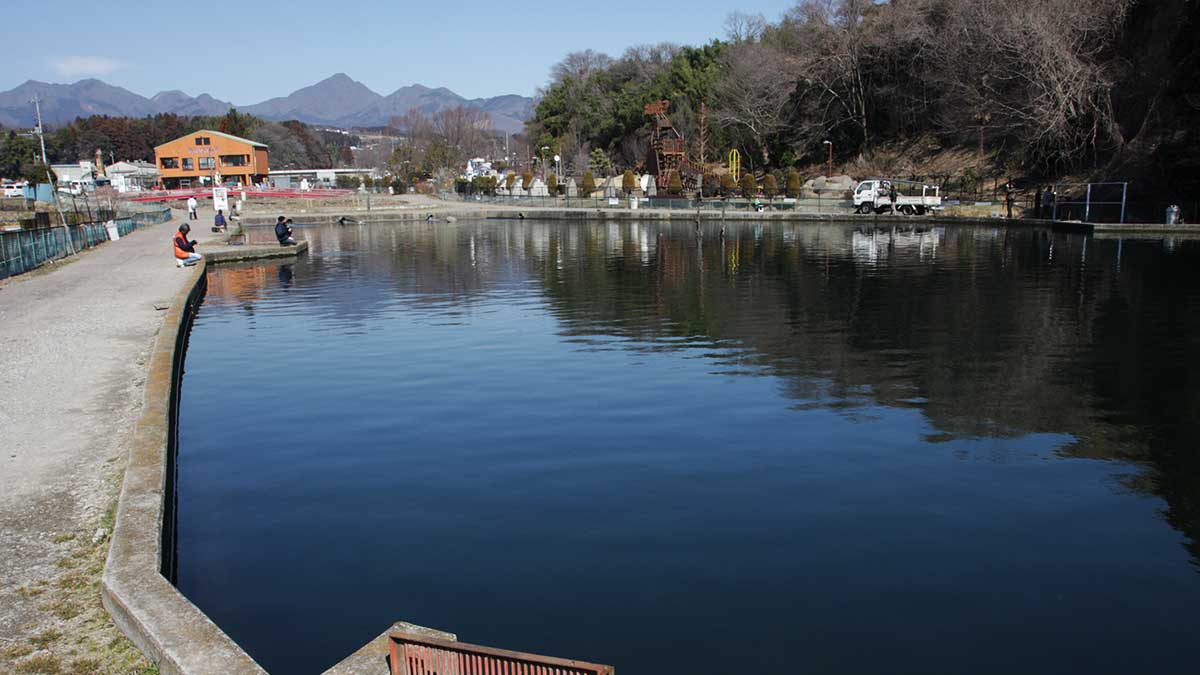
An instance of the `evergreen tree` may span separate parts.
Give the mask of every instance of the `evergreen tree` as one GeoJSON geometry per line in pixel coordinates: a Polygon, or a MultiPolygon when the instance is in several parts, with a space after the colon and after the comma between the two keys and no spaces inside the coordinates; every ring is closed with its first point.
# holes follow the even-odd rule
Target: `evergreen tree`
{"type": "Polygon", "coordinates": [[[602,176],[608,176],[612,169],[611,161],[606,153],[601,148],[594,148],[590,154],[588,164],[590,170],[594,172],[598,173],[602,176]]]}
{"type": "Polygon", "coordinates": [[[589,170],[584,173],[582,185],[582,197],[589,199],[596,188],[593,172],[589,170]]]}
{"type": "Polygon", "coordinates": [[[727,197],[733,194],[737,186],[731,173],[725,172],[727,173],[722,174],[720,180],[720,192],[723,197],[727,197]]]}
{"type": "Polygon", "coordinates": [[[622,188],[627,196],[632,194],[636,190],[638,182],[634,172],[630,169],[626,169],[623,176],[622,183],[622,188]]]}
{"type": "Polygon", "coordinates": [[[522,177],[522,186],[524,190],[529,190],[533,187],[534,177],[531,172],[525,172],[522,177]]]}
{"type": "Polygon", "coordinates": [[[558,192],[558,183],[557,176],[552,173],[547,176],[547,191],[550,196],[556,196],[558,192]]]}
{"type": "Polygon", "coordinates": [[[778,187],[777,180],[774,174],[769,173],[765,176],[764,181],[763,190],[764,194],[769,200],[774,198],[778,193],[778,187]]]}
{"type": "Polygon", "coordinates": [[[748,198],[754,197],[757,193],[757,185],[753,174],[748,172],[742,175],[740,186],[742,196],[748,198]]]}
{"type": "Polygon", "coordinates": [[[668,191],[670,195],[677,196],[681,194],[683,189],[679,171],[673,171],[670,176],[668,183],[668,191]]]}
{"type": "Polygon", "coordinates": [[[801,178],[799,172],[794,169],[790,169],[787,176],[786,189],[787,196],[793,198],[799,198],[802,188],[801,178]]]}

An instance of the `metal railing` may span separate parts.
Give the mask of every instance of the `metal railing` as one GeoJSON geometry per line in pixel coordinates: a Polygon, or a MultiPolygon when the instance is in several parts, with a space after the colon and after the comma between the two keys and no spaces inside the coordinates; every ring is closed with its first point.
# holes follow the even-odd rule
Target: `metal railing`
{"type": "MultiPolygon", "coordinates": [[[[49,261],[61,259],[69,255],[71,250],[78,251],[93,247],[110,239],[106,223],[89,222],[69,226],[65,229],[60,226],[12,230],[0,232],[0,279],[15,276],[37,268],[49,261]],[[66,245],[69,231],[71,246],[66,245]]],[[[115,225],[119,236],[123,236],[148,225],[164,222],[170,219],[170,210],[164,209],[137,213],[110,221],[115,225]]]]}
{"type": "MultiPolygon", "coordinates": [[[[853,211],[853,202],[840,197],[818,197],[792,200],[777,197],[773,199],[761,198],[757,200],[741,197],[696,199],[661,197],[643,197],[638,199],[638,209],[654,209],[724,211],[783,211],[816,214],[843,214],[853,211]]],[[[631,199],[625,196],[609,198],[585,198],[561,196],[519,196],[468,194],[445,192],[440,195],[446,200],[470,203],[493,204],[520,207],[539,207],[573,209],[597,209],[612,208],[629,209],[631,199]]]]}
{"type": "Polygon", "coordinates": [[[613,675],[614,669],[610,666],[498,649],[458,642],[434,639],[414,634],[396,631],[389,634],[389,652],[391,675],[613,675]]]}
{"type": "Polygon", "coordinates": [[[1083,222],[1109,222],[1124,223],[1126,214],[1128,182],[1106,182],[1102,183],[1056,183],[1051,189],[1051,211],[1053,220],[1077,220],[1083,222]]]}

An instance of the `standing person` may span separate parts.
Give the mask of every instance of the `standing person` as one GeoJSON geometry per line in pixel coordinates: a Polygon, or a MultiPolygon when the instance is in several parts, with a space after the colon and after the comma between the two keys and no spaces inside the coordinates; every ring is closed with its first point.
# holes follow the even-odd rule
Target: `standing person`
{"type": "Polygon", "coordinates": [[[202,258],[199,254],[195,252],[196,240],[188,240],[187,236],[190,231],[190,226],[186,223],[180,225],[177,232],[173,238],[173,243],[174,255],[178,266],[193,265],[202,258]]]}
{"type": "Polygon", "coordinates": [[[291,219],[287,219],[283,216],[279,216],[275,228],[275,233],[280,246],[291,246],[297,244],[292,236],[291,219]]]}
{"type": "Polygon", "coordinates": [[[889,182],[888,192],[891,209],[893,214],[897,212],[897,204],[898,192],[894,182],[889,182]]]}
{"type": "Polygon", "coordinates": [[[1007,213],[1007,219],[1013,219],[1014,187],[1010,180],[1004,187],[1005,193],[1005,201],[1007,213]]]}
{"type": "Polygon", "coordinates": [[[219,231],[227,229],[227,222],[222,210],[218,209],[218,210],[214,217],[214,224],[213,231],[219,231]]]}
{"type": "Polygon", "coordinates": [[[187,203],[187,207],[189,215],[189,220],[198,220],[198,215],[197,213],[198,205],[197,201],[194,196],[188,198],[187,203]]]}

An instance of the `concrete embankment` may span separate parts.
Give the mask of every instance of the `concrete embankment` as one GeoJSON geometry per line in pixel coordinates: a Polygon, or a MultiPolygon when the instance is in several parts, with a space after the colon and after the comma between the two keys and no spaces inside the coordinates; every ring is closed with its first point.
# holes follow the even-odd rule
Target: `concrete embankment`
{"type": "MultiPolygon", "coordinates": [[[[1097,224],[1039,219],[1011,219],[987,217],[932,215],[917,216],[840,213],[813,214],[784,211],[745,211],[605,208],[575,209],[543,207],[477,206],[448,203],[421,210],[388,210],[299,214],[294,217],[299,225],[314,225],[420,222],[432,216],[437,223],[450,218],[461,220],[510,220],[533,219],[575,222],[612,221],[727,222],[770,222],[803,224],[850,223],[881,226],[972,225],[1019,227],[1046,227],[1068,231],[1142,232],[1161,231],[1163,226],[1097,224]]],[[[259,228],[274,224],[274,218],[249,216],[243,220],[249,228],[259,228]]],[[[1176,226],[1169,232],[1182,233],[1197,226],[1176,226]]]]}
{"type": "Polygon", "coordinates": [[[194,271],[175,267],[170,239],[180,220],[143,228],[124,237],[0,283],[0,428],[5,429],[0,464],[0,672],[138,672],[148,664],[107,619],[96,591],[110,541],[112,507],[143,404],[147,365],[166,308],[194,271]]]}

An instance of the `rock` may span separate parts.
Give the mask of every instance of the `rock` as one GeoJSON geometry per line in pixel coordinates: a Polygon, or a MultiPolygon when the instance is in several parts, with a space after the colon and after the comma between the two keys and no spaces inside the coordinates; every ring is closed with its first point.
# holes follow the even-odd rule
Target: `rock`
{"type": "Polygon", "coordinates": [[[104,540],[108,533],[106,528],[101,527],[96,530],[93,535],[91,540],[93,545],[97,544],[104,540]]]}

